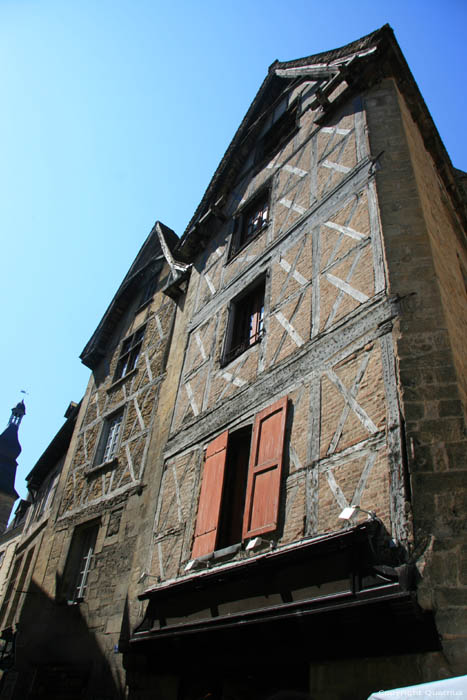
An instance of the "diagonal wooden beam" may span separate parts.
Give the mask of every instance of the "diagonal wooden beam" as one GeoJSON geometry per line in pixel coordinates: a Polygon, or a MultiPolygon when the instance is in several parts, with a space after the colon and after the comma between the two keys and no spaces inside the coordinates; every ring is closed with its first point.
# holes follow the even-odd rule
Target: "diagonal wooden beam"
{"type": "Polygon", "coordinates": [[[357,402],[343,383],[333,370],[328,370],[326,373],[329,378],[339,390],[352,409],[369,433],[375,433],[379,431],[376,426],[362,407],[357,402]]]}

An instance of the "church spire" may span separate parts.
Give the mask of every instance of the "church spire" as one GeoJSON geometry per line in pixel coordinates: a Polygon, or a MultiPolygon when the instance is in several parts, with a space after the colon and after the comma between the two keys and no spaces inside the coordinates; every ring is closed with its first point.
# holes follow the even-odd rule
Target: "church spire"
{"type": "Polygon", "coordinates": [[[11,415],[7,426],[16,425],[18,428],[26,412],[26,408],[23,400],[16,405],[16,406],[11,409],[11,415]]]}
{"type": "Polygon", "coordinates": [[[21,451],[21,446],[18,439],[18,429],[22,419],[26,412],[25,404],[21,400],[11,411],[11,415],[6,428],[0,436],[0,533],[6,528],[14,502],[18,497],[15,487],[15,481],[17,462],[17,458],[21,451]]]}

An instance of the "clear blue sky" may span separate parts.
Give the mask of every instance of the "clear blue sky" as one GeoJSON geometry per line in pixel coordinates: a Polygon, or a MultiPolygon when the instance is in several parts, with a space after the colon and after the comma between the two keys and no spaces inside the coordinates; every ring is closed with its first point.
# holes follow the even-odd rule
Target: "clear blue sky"
{"type": "Polygon", "coordinates": [[[2,315],[0,428],[7,423],[11,407],[24,396],[28,410],[20,429],[22,447],[16,485],[23,498],[26,494],[24,479],[63,422],[63,414],[70,400],[80,400],[90,374],[78,357],[157,218],[182,235],[218,163],[274,59],[289,60],[340,46],[390,22],[455,166],[467,170],[467,150],[465,145],[467,0],[320,1],[316,0],[175,0],[171,3],[148,0],[0,0],[0,71],[2,106],[0,113],[0,175],[1,291],[2,315]]]}

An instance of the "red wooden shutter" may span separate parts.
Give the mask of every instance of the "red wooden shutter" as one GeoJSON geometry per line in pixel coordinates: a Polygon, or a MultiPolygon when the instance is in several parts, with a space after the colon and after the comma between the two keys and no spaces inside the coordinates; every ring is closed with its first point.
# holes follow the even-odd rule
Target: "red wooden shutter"
{"type": "Polygon", "coordinates": [[[228,434],[226,430],[207,446],[202,482],[192,556],[194,558],[210,553],[215,549],[221,504],[225,470],[228,434]]]}
{"type": "Polygon", "coordinates": [[[255,419],[246,494],[246,500],[243,524],[243,539],[275,530],[277,525],[282,466],[287,404],[287,395],[258,414],[255,419]]]}

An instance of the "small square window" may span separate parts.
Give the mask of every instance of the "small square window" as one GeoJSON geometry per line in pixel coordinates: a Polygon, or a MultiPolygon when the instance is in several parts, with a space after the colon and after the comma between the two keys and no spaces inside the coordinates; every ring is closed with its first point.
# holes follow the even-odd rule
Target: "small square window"
{"type": "Polygon", "coordinates": [[[240,215],[236,219],[236,229],[234,233],[230,254],[233,255],[240,249],[256,237],[269,224],[270,196],[269,189],[264,189],[253,199],[251,203],[247,204],[240,215]]]}
{"type": "Polygon", "coordinates": [[[228,333],[223,360],[223,364],[229,362],[247,349],[260,341],[264,333],[264,309],[265,281],[263,278],[261,281],[242,294],[233,301],[230,309],[229,320],[228,333]]]}
{"type": "Polygon", "coordinates": [[[123,418],[123,410],[105,420],[95,460],[95,465],[103,464],[112,460],[116,457],[119,449],[121,429],[123,418]]]}
{"type": "Polygon", "coordinates": [[[145,330],[145,325],[123,340],[114,378],[114,382],[124,377],[135,368],[140,354],[145,330]]]}

